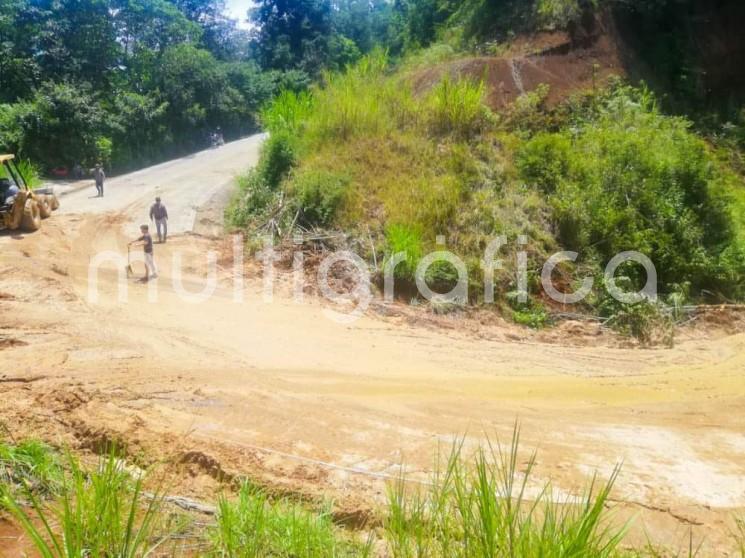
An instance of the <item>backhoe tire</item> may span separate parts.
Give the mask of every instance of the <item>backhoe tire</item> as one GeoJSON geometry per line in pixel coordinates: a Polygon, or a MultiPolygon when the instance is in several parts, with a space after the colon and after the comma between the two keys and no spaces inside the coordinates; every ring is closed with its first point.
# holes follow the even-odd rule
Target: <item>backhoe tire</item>
{"type": "Polygon", "coordinates": [[[21,229],[26,232],[33,232],[38,230],[41,225],[41,217],[39,207],[35,200],[30,199],[26,201],[23,217],[21,223],[21,229]]]}
{"type": "Polygon", "coordinates": [[[46,198],[39,198],[37,202],[39,209],[40,217],[43,219],[49,218],[52,213],[52,208],[48,199],[46,198]]]}

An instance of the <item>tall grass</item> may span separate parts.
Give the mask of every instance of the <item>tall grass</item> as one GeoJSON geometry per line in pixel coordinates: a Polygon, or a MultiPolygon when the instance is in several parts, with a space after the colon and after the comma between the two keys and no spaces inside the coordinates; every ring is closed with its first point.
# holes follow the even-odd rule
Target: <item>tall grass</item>
{"type": "Polygon", "coordinates": [[[626,529],[609,527],[605,506],[618,473],[617,468],[607,482],[599,484],[595,478],[581,497],[555,499],[550,486],[544,485],[536,498],[531,501],[527,496],[535,461],[535,453],[530,458],[521,473],[518,469],[519,431],[515,429],[510,447],[492,446],[478,450],[472,460],[463,455],[463,440],[455,444],[443,468],[434,475],[431,486],[425,489],[411,489],[403,477],[388,487],[388,515],[384,524],[385,537],[395,558],[424,557],[443,558],[472,557],[610,557],[619,555],[619,545],[626,529]]]}
{"type": "Polygon", "coordinates": [[[39,170],[37,166],[27,159],[18,160],[16,164],[17,168],[26,184],[32,189],[36,189],[37,187],[41,186],[42,182],[39,170]]]}
{"type": "Polygon", "coordinates": [[[309,91],[296,93],[291,91],[283,91],[270,103],[261,111],[261,120],[266,129],[274,134],[282,132],[295,132],[301,127],[302,123],[306,122],[313,109],[313,97],[309,91]]]}
{"type": "Polygon", "coordinates": [[[430,123],[434,132],[440,134],[448,134],[453,133],[463,137],[467,137],[480,129],[485,124],[487,112],[484,103],[484,81],[474,82],[468,79],[460,79],[454,80],[447,76],[430,93],[428,103],[430,123]]]}
{"type": "Polygon", "coordinates": [[[736,527],[735,531],[734,536],[739,554],[741,558],[745,558],[745,516],[734,519],[736,527]]]}
{"type": "Polygon", "coordinates": [[[370,555],[371,546],[349,540],[339,534],[328,511],[314,513],[296,503],[285,500],[271,501],[265,492],[246,484],[241,489],[236,501],[221,497],[218,504],[217,525],[212,534],[215,555],[233,558],[256,558],[261,557],[304,558],[362,557],[370,555]]]}
{"type": "Polygon", "coordinates": [[[321,141],[337,140],[344,141],[353,137],[372,136],[415,128],[421,124],[427,124],[436,134],[453,134],[466,137],[482,128],[488,121],[488,111],[484,104],[484,84],[467,79],[452,79],[446,76],[429,94],[421,97],[415,96],[409,83],[404,78],[387,76],[387,56],[379,51],[363,58],[360,62],[343,73],[327,73],[324,78],[324,86],[315,90],[313,108],[308,115],[307,132],[311,138],[321,141]]]}
{"type": "MultiPolygon", "coordinates": [[[[582,496],[557,496],[548,484],[536,483],[532,477],[537,454],[521,459],[517,427],[508,447],[489,443],[471,455],[465,453],[463,438],[455,443],[444,462],[437,462],[430,483],[416,487],[403,476],[387,486],[387,505],[380,513],[382,528],[367,534],[346,532],[334,524],[329,507],[318,511],[288,499],[274,499],[256,486],[244,484],[236,498],[220,497],[215,523],[186,537],[197,544],[164,545],[183,524],[165,517],[162,495],[142,499],[143,476],[132,477],[123,467],[113,451],[100,459],[96,467],[86,471],[69,453],[56,503],[44,504],[29,483],[21,500],[6,477],[0,480],[0,508],[10,510],[42,558],[127,558],[154,555],[241,558],[344,558],[378,556],[401,558],[585,558],[686,556],[690,558],[702,554],[703,545],[693,546],[694,532],[681,551],[658,548],[650,541],[644,548],[620,548],[627,526],[612,523],[612,513],[605,512],[618,471],[617,467],[605,483],[593,479],[582,496]]],[[[14,447],[17,455],[28,454],[32,463],[48,463],[47,447],[36,441],[14,447]],[[38,459],[40,448],[46,457],[38,459]]],[[[745,556],[745,519],[735,518],[733,555],[745,556]]],[[[8,459],[6,452],[2,466],[14,468],[10,478],[19,478],[27,469],[26,458],[8,459]]]]}
{"type": "Polygon", "coordinates": [[[387,260],[399,253],[405,253],[405,259],[396,266],[394,270],[394,277],[402,279],[413,280],[417,266],[423,254],[422,232],[416,227],[411,225],[399,224],[393,224],[386,228],[386,242],[388,250],[387,260]]]}
{"type": "Polygon", "coordinates": [[[342,141],[361,136],[376,136],[390,131],[398,127],[416,122],[416,113],[420,108],[408,84],[387,76],[388,56],[383,50],[375,50],[342,73],[327,72],[323,74],[322,84],[313,88],[310,93],[300,93],[284,92],[265,108],[262,114],[262,120],[271,134],[290,131],[305,143],[307,147],[318,146],[330,141],[342,141]]]}
{"type": "Polygon", "coordinates": [[[344,73],[325,73],[324,78],[324,88],[316,90],[316,103],[309,125],[309,132],[312,138],[322,141],[335,140],[344,140],[361,135],[378,135],[387,129],[391,124],[387,116],[382,88],[384,84],[384,72],[387,65],[387,56],[381,50],[365,57],[357,64],[344,73]]]}
{"type": "Polygon", "coordinates": [[[161,510],[162,499],[157,496],[149,499],[146,504],[142,504],[143,477],[133,478],[122,466],[113,449],[108,455],[101,457],[97,467],[91,471],[85,471],[77,459],[68,453],[66,462],[67,470],[61,484],[58,501],[50,504],[43,501],[29,488],[23,493],[31,506],[27,506],[4,485],[0,485],[0,497],[4,506],[12,513],[33,543],[40,556],[47,558],[115,557],[126,558],[144,556],[156,549],[168,539],[168,530],[164,525],[161,510]]]}

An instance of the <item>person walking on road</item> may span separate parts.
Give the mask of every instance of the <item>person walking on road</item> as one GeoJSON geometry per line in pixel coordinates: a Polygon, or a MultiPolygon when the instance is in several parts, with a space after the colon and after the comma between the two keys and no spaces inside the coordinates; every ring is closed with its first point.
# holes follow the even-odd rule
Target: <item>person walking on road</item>
{"type": "Polygon", "coordinates": [[[168,213],[166,207],[161,202],[161,197],[155,197],[155,202],[150,209],[150,221],[154,220],[156,225],[159,243],[165,243],[167,239],[167,229],[168,213]]]}
{"type": "Polygon", "coordinates": [[[158,277],[153,255],[153,242],[150,234],[148,225],[141,225],[140,228],[142,235],[137,239],[128,243],[131,245],[142,241],[144,250],[145,262],[145,275],[142,282],[148,282],[151,278],[154,279],[158,277]]]}
{"type": "Polygon", "coordinates": [[[105,174],[102,165],[99,161],[95,166],[93,170],[93,175],[95,182],[96,189],[99,197],[104,197],[104,186],[105,174]]]}

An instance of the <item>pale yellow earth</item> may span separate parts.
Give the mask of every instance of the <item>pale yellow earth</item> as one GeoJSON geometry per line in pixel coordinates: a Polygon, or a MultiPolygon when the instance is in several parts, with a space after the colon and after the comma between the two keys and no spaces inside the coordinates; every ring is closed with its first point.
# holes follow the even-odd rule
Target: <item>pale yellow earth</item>
{"type": "Polygon", "coordinates": [[[691,528],[695,541],[704,540],[705,555],[721,555],[732,548],[733,517],[745,507],[745,335],[683,335],[673,349],[624,348],[602,336],[560,336],[555,340],[455,316],[419,325],[410,312],[368,313],[353,323],[339,323],[329,317],[329,304],[310,294],[301,303],[292,299],[288,276],[280,271],[271,303],[264,300],[260,269],[248,256],[243,289],[235,289],[231,238],[220,238],[220,214],[234,176],[256,162],[260,136],[107,181],[105,199],[95,199],[92,187],[61,197],[62,208],[35,234],[0,233],[0,419],[16,436],[30,435],[94,450],[109,439],[129,443],[130,451],[181,461],[190,477],[177,488],[183,495],[209,500],[220,481],[244,474],[279,488],[333,499],[355,519],[381,503],[386,479],[395,477],[403,464],[413,480],[425,480],[438,446],[447,448],[457,436],[465,436],[470,449],[489,437],[507,442],[518,420],[526,459],[534,448],[539,454],[533,489],[550,480],[559,499],[578,493],[596,471],[605,478],[620,461],[623,469],[613,493],[621,519],[636,517],[630,540],[643,543],[647,537],[679,549],[687,546],[691,528]],[[98,274],[98,299],[90,295],[89,264],[96,254],[112,250],[126,262],[126,243],[135,235],[156,192],[162,196],[171,216],[171,239],[155,247],[161,277],[148,285],[125,279],[127,302],[119,302],[117,277],[124,263],[107,260],[98,274]],[[183,288],[193,293],[203,289],[209,250],[217,254],[217,291],[205,301],[186,301],[173,272],[172,257],[179,254],[183,262],[183,288]]]}

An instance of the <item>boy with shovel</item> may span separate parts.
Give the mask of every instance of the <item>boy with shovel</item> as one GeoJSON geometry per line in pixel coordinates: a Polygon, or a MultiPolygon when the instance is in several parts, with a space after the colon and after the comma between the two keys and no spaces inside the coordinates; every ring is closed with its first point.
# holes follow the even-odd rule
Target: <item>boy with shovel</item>
{"type": "Polygon", "coordinates": [[[149,233],[149,229],[148,225],[141,225],[140,228],[142,236],[135,240],[130,242],[129,246],[138,242],[142,242],[144,251],[145,261],[145,275],[142,282],[145,282],[157,278],[157,270],[154,263],[153,254],[153,241],[151,236],[149,233]]]}

